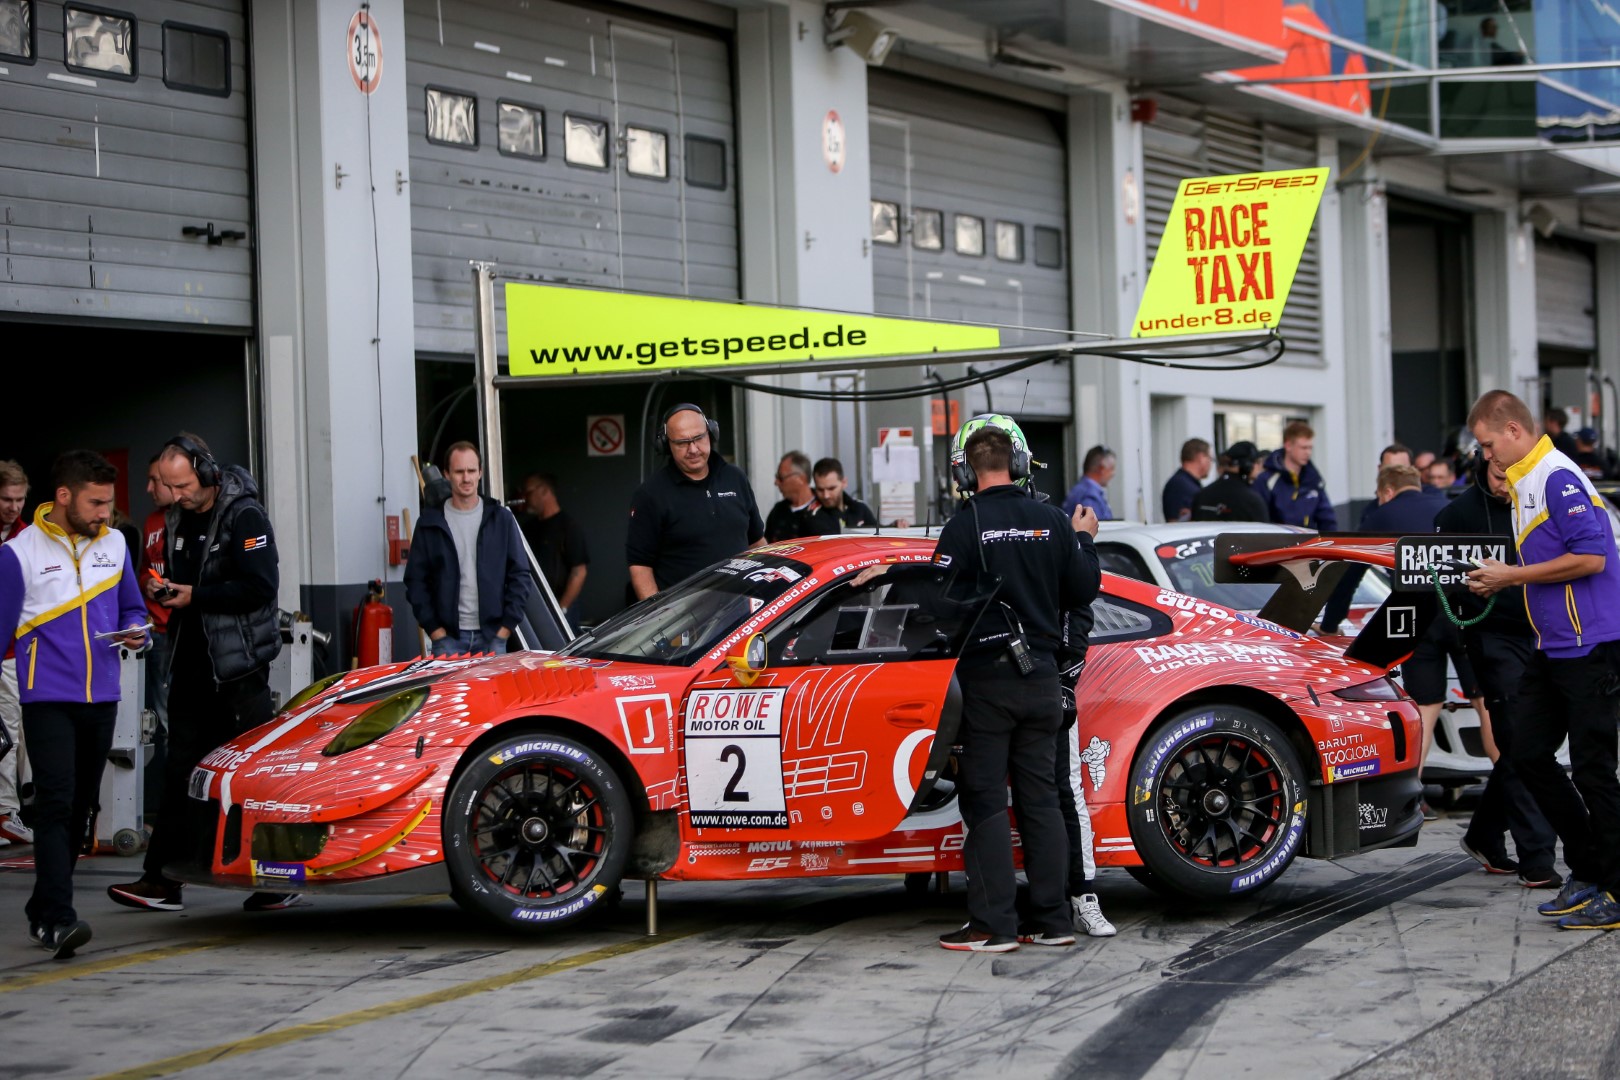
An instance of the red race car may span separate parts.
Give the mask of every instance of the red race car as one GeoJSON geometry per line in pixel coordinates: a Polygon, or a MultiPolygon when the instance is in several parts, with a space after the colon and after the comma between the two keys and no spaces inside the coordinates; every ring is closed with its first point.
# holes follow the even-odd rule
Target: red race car
{"type": "MultiPolygon", "coordinates": [[[[466,908],[512,929],[565,924],[591,914],[624,878],[701,880],[960,871],[963,832],[953,793],[951,749],[961,710],[954,660],[988,596],[966,596],[932,560],[928,537],[827,537],[760,548],[716,565],[582,635],[559,651],[420,660],[341,674],[308,687],[270,723],[217,748],[193,773],[189,792],[209,816],[192,863],[170,869],[183,881],[243,888],[448,891],[466,908]],[[869,565],[889,568],[867,583],[854,580],[869,565]]],[[[1401,652],[1398,640],[1361,658],[1273,621],[1118,576],[1105,575],[1080,694],[1083,773],[1100,865],[1125,867],[1163,892],[1206,898],[1246,895],[1277,879],[1297,855],[1328,858],[1417,840],[1419,713],[1386,674],[1401,652]]],[[[1326,592],[1321,570],[1344,558],[1388,562],[1389,544],[1357,547],[1267,535],[1257,551],[1232,555],[1233,572],[1295,579],[1282,593],[1326,592]]]]}

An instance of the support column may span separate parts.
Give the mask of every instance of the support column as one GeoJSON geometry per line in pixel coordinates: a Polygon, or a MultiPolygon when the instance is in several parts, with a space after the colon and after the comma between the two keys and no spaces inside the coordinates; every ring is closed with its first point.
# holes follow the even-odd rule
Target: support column
{"type": "MultiPolygon", "coordinates": [[[[381,47],[382,71],[373,94],[363,94],[350,71],[351,21],[361,8],[352,0],[260,0],[252,5],[254,147],[265,423],[267,434],[267,499],[282,550],[283,605],[309,611],[321,629],[343,631],[368,578],[399,582],[402,570],[388,568],[385,516],[417,507],[416,485],[408,458],[414,450],[416,422],[409,193],[401,181],[409,176],[403,0],[376,0],[369,9],[381,47]]],[[[401,589],[388,595],[406,625],[394,638],[402,656],[417,651],[401,589]]],[[[333,660],[343,662],[350,646],[342,642],[333,660]]]]}
{"type": "Polygon", "coordinates": [[[1534,245],[1529,225],[1519,222],[1516,209],[1477,212],[1473,219],[1475,292],[1474,311],[1476,334],[1476,395],[1490,389],[1507,389],[1526,400],[1534,414],[1540,414],[1534,245]]]}
{"type": "MultiPolygon", "coordinates": [[[[868,153],[866,65],[846,47],[829,51],[823,42],[822,4],[796,0],[788,4],[738,12],[739,129],[751,135],[738,146],[744,299],[750,302],[870,312],[873,305],[869,236],[870,161],[868,153]],[[829,113],[836,112],[844,133],[844,157],[835,172],[824,153],[823,128],[829,113]]],[[[778,499],[771,481],[779,455],[796,447],[817,458],[832,446],[831,409],[824,403],[751,394],[747,406],[749,458],[745,466],[764,507],[778,499]]],[[[760,378],[802,388],[825,388],[827,384],[810,374],[760,378]]],[[[859,465],[845,461],[846,469],[858,477],[859,465]]]]}
{"type": "Polygon", "coordinates": [[[1607,447],[1620,446],[1620,400],[1620,327],[1620,319],[1604,313],[1620,313],[1620,244],[1609,242],[1596,245],[1597,361],[1601,375],[1615,382],[1617,390],[1611,391],[1606,383],[1603,388],[1602,411],[1602,446],[1607,447]]]}
{"type": "MultiPolygon", "coordinates": [[[[1345,462],[1346,488],[1329,488],[1341,501],[1376,490],[1376,452],[1394,441],[1392,348],[1390,326],[1387,198],[1375,161],[1368,160],[1358,175],[1338,190],[1338,218],[1342,244],[1343,362],[1341,366],[1346,430],[1353,434],[1345,462]]],[[[1324,287],[1332,278],[1324,272],[1324,287]]]]}

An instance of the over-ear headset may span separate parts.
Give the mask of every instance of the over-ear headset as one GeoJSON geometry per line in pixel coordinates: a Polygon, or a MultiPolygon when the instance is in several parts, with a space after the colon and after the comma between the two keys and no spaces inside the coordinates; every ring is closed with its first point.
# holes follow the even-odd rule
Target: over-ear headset
{"type": "MultiPolygon", "coordinates": [[[[1012,434],[998,425],[986,424],[978,430],[992,426],[1008,435],[1011,446],[1009,473],[1011,479],[1015,484],[1032,476],[1032,457],[1030,451],[1012,438],[1012,434]]],[[[976,472],[968,461],[965,444],[960,451],[953,451],[951,458],[951,476],[960,492],[972,493],[977,490],[979,481],[976,472]]]]}
{"type": "Polygon", "coordinates": [[[687,411],[694,412],[704,419],[710,442],[711,453],[717,448],[720,434],[719,422],[707,417],[699,406],[689,403],[678,403],[666,411],[653,434],[654,446],[658,453],[667,455],[671,453],[666,423],[676,414],[687,411]]]}
{"type": "Polygon", "coordinates": [[[213,455],[186,435],[180,434],[169,439],[164,445],[176,447],[187,455],[197,476],[199,484],[204,487],[219,487],[222,479],[222,470],[213,455]]]}

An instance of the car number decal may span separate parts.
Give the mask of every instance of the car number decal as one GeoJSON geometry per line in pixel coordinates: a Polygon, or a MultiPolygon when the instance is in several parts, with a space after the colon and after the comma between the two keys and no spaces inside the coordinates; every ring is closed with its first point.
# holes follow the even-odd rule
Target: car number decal
{"type": "Polygon", "coordinates": [[[690,821],[695,827],[746,828],[787,828],[789,824],[785,803],[782,763],[782,717],[786,691],[783,687],[740,690],[696,690],[688,697],[684,719],[686,770],[690,821]]]}

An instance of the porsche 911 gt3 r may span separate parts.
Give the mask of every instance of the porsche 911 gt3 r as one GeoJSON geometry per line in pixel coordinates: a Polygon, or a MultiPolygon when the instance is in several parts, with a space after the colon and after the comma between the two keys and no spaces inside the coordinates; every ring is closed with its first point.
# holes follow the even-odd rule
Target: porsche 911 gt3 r
{"type": "MultiPolygon", "coordinates": [[[[450,891],[467,909],[513,929],[567,923],[591,914],[625,877],[694,880],[958,871],[964,834],[954,800],[952,747],[962,711],[954,663],[989,595],[971,595],[936,565],[927,537],[844,536],[767,546],[715,565],[551,652],[426,659],[336,675],[302,692],[270,723],[214,750],[192,775],[191,794],[203,821],[193,862],[170,869],[182,880],[244,888],[450,891]],[[854,580],[869,565],[889,568],[870,582],[854,580]]],[[[1367,660],[1265,618],[1108,573],[1096,606],[1091,656],[1080,687],[1084,782],[1101,865],[1127,867],[1163,892],[1206,898],[1247,894],[1274,881],[1296,856],[1333,857],[1414,840],[1420,824],[1417,711],[1387,676],[1388,659],[1367,660]]],[[[1317,544],[1306,556],[1314,565],[1339,556],[1317,544]]],[[[1252,556],[1283,565],[1288,553],[1252,556]]]]}

